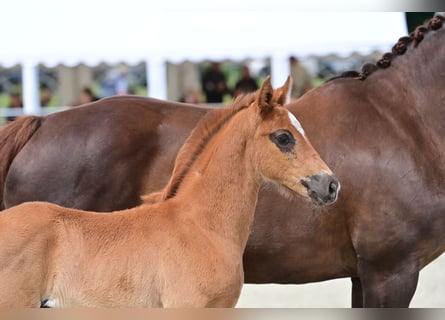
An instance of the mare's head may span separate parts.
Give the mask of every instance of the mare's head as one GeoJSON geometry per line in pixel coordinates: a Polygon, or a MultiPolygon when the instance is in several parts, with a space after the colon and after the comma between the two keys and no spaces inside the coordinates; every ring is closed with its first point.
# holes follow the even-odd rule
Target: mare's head
{"type": "Polygon", "coordinates": [[[290,87],[290,78],[284,86],[274,91],[271,85],[270,78],[267,78],[257,93],[256,97],[246,110],[249,114],[249,120],[254,122],[254,137],[246,146],[246,151],[257,174],[263,178],[277,183],[311,200],[316,204],[325,205],[335,203],[341,185],[309,141],[301,125],[294,115],[283,107],[290,87]]]}

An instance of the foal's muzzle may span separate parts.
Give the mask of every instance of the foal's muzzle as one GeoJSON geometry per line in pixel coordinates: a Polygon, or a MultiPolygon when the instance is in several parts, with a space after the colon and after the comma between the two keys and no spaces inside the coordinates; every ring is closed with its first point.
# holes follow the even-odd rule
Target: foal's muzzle
{"type": "Polygon", "coordinates": [[[315,203],[321,205],[328,205],[332,204],[337,200],[340,189],[340,184],[337,178],[331,174],[323,173],[319,173],[301,180],[302,185],[306,187],[309,196],[313,201],[315,203]]]}

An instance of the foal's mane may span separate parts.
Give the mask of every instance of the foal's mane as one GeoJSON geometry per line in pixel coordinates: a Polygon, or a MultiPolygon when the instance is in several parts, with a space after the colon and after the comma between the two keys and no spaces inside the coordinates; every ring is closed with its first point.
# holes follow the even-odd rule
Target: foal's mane
{"type": "Polygon", "coordinates": [[[426,33],[440,29],[445,21],[445,17],[441,15],[436,15],[424,24],[417,27],[414,31],[409,34],[409,36],[401,37],[398,41],[392,48],[391,52],[384,53],[381,58],[375,63],[365,63],[361,68],[360,72],[354,71],[347,71],[338,76],[332,78],[327,81],[329,81],[340,78],[353,78],[361,80],[365,80],[370,74],[379,69],[383,69],[387,68],[391,65],[391,61],[398,55],[403,55],[406,51],[409,44],[412,43],[415,49],[422,40],[423,40],[426,33]]]}
{"type": "Polygon", "coordinates": [[[255,101],[256,96],[255,92],[237,96],[230,107],[220,109],[216,109],[208,113],[200,120],[179,151],[175,163],[173,172],[168,184],[163,191],[162,199],[165,200],[172,198],[175,196],[182,182],[193,164],[209,142],[213,136],[241,110],[246,108],[255,101]]]}

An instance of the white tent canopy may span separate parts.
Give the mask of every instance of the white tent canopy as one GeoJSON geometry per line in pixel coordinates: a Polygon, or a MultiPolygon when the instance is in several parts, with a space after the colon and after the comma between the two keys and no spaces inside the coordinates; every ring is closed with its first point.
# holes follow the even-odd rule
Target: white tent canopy
{"type": "Polygon", "coordinates": [[[366,54],[376,50],[388,51],[398,38],[406,34],[404,15],[399,12],[300,12],[295,9],[284,10],[284,0],[268,1],[275,9],[269,9],[262,0],[245,0],[238,11],[239,1],[228,0],[224,2],[228,9],[218,11],[205,0],[163,0],[162,5],[138,0],[95,2],[85,0],[67,1],[43,0],[18,0],[8,2],[0,23],[3,44],[0,51],[0,66],[22,65],[25,113],[39,113],[37,92],[38,88],[37,69],[38,64],[53,66],[60,64],[71,66],[83,63],[92,66],[102,63],[129,63],[146,62],[150,96],[166,99],[166,79],[165,62],[200,61],[207,59],[220,59],[271,58],[273,83],[278,86],[288,75],[287,57],[294,54],[300,56],[333,54],[346,55],[356,52],[366,54]],[[199,9],[185,5],[201,4],[199,9]],[[253,11],[247,8],[259,8],[253,11]]]}

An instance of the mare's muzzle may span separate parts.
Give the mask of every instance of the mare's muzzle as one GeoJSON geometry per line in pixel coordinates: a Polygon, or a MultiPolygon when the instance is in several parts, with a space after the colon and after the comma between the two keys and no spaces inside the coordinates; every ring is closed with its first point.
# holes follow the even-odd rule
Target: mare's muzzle
{"type": "Polygon", "coordinates": [[[319,205],[328,205],[332,204],[337,200],[340,189],[340,184],[337,178],[331,174],[323,173],[319,173],[301,180],[302,185],[306,187],[309,196],[313,201],[315,203],[319,205]]]}

